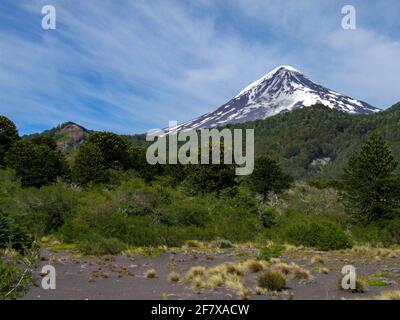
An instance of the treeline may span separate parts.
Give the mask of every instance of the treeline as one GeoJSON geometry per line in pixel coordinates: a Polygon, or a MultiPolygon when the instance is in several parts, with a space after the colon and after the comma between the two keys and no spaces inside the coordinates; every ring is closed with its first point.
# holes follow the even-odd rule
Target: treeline
{"type": "Polygon", "coordinates": [[[168,179],[172,187],[178,184],[185,185],[191,192],[203,194],[216,192],[217,193],[229,188],[233,189],[241,183],[246,183],[256,192],[261,194],[265,197],[271,192],[279,192],[288,188],[292,180],[290,176],[283,172],[278,162],[266,156],[258,158],[255,162],[255,171],[252,177],[246,181],[240,181],[235,174],[234,165],[221,164],[217,165],[149,165],[146,160],[146,148],[134,145],[126,138],[110,132],[95,132],[91,134],[87,142],[80,146],[73,158],[68,161],[62,153],[58,150],[55,141],[45,135],[37,135],[27,139],[21,139],[14,123],[5,117],[0,117],[1,140],[5,142],[1,145],[0,166],[14,169],[23,187],[40,187],[60,181],[77,184],[83,186],[101,184],[110,185],[117,184],[125,177],[139,177],[148,182],[161,177],[168,179]]]}

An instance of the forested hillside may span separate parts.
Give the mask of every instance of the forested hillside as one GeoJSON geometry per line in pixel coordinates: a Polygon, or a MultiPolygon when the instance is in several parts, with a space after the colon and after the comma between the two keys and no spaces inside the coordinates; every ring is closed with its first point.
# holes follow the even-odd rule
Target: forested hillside
{"type": "Polygon", "coordinates": [[[372,115],[352,115],[320,106],[297,110],[263,120],[232,126],[228,128],[255,128],[255,148],[256,156],[267,154],[278,160],[289,173],[296,178],[317,178],[326,179],[337,178],[340,174],[350,155],[364,144],[371,133],[375,131],[381,135],[392,148],[396,159],[400,159],[400,103],[385,111],[372,115]]]}

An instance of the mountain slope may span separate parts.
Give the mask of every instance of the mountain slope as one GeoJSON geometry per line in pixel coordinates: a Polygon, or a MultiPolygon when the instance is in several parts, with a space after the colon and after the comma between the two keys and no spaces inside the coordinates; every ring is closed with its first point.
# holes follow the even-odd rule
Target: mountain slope
{"type": "Polygon", "coordinates": [[[289,66],[282,66],[273,70],[263,77],[251,84],[243,90],[234,98],[213,112],[208,113],[193,120],[183,123],[172,130],[176,131],[217,127],[237,123],[242,123],[266,118],[293,110],[314,105],[320,103],[330,108],[353,114],[372,114],[381,110],[363,102],[337,93],[311,81],[297,70],[289,66]]]}
{"type": "MultiPolygon", "coordinates": [[[[292,112],[278,115],[263,120],[226,126],[231,129],[237,128],[244,129],[250,128],[255,130],[255,147],[256,157],[267,154],[278,160],[290,174],[299,179],[308,178],[328,179],[339,177],[350,156],[364,144],[371,133],[376,132],[382,136],[391,147],[396,159],[400,159],[400,107],[400,103],[386,110],[372,115],[359,115],[346,113],[320,105],[296,110],[292,112]]],[[[398,170],[400,174],[400,165],[398,170]]]]}
{"type": "MultiPolygon", "coordinates": [[[[85,128],[75,123],[71,122],[66,122],[52,129],[45,131],[40,134],[46,135],[52,138],[56,143],[59,150],[65,153],[69,153],[75,149],[78,146],[83,143],[88,139],[91,132],[85,128]]],[[[27,137],[28,139],[36,135],[32,135],[27,137]]]]}

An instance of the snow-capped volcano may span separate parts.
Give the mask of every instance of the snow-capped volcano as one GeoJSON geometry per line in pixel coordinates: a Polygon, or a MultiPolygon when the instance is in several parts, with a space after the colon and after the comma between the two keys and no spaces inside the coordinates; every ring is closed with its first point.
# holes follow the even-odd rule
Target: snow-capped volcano
{"type": "Polygon", "coordinates": [[[240,123],[262,119],[299,108],[308,107],[320,102],[330,108],[335,109],[354,114],[371,114],[381,110],[364,102],[342,95],[313,82],[293,67],[287,66],[280,66],[245,88],[234,98],[214,111],[182,124],[171,130],[174,131],[217,127],[229,124],[240,123]]]}

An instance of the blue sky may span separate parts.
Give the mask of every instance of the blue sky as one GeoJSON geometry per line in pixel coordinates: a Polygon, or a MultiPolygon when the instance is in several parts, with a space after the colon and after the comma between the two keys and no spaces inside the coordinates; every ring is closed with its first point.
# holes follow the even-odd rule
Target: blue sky
{"type": "Polygon", "coordinates": [[[141,133],[153,128],[166,127],[169,120],[184,121],[215,109],[237,94],[245,86],[279,65],[292,65],[313,80],[332,89],[385,109],[400,100],[399,76],[400,72],[400,2],[396,0],[285,0],[199,0],[195,1],[153,0],[84,0],[1,0],[0,5],[0,113],[11,118],[23,134],[41,131],[66,121],[74,121],[90,129],[113,131],[120,133],[141,133]],[[48,4],[54,5],[57,11],[57,30],[44,31],[41,27],[41,7],[48,4]],[[343,30],[341,26],[341,10],[344,4],[354,4],[357,14],[357,30],[343,30]]]}

